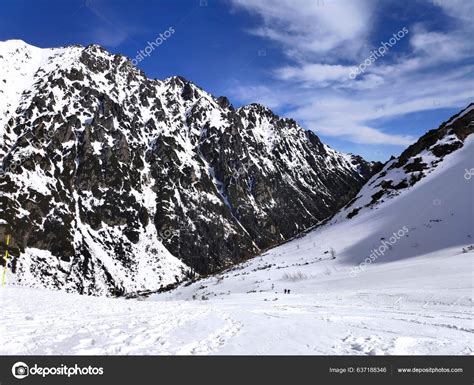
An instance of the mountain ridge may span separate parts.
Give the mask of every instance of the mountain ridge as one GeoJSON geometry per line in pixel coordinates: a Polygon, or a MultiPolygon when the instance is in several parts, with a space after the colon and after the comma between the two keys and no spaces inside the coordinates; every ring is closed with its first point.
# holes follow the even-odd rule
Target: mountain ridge
{"type": "Polygon", "coordinates": [[[163,80],[149,79],[122,55],[112,55],[98,45],[41,50],[21,43],[17,48],[11,42],[0,46],[0,67],[7,78],[0,86],[0,135],[2,139],[3,177],[0,181],[0,235],[12,234],[12,278],[25,285],[58,288],[90,294],[118,294],[145,289],[156,289],[197,274],[209,274],[256,255],[261,250],[289,238],[334,213],[352,198],[377,165],[355,156],[338,153],[323,144],[315,134],[302,128],[292,119],[279,117],[266,107],[254,104],[235,109],[225,97],[215,97],[182,77],[176,76],[163,80]],[[10,84],[23,85],[12,92],[10,84]]]}
{"type": "Polygon", "coordinates": [[[430,130],[423,135],[414,143],[406,148],[399,157],[393,158],[385,163],[379,173],[375,173],[354,199],[347,204],[340,215],[349,219],[359,214],[361,210],[374,208],[385,199],[391,199],[397,196],[403,191],[412,187],[436,169],[446,156],[462,148],[467,137],[474,132],[474,102],[470,104],[441,124],[438,128],[430,130]]]}

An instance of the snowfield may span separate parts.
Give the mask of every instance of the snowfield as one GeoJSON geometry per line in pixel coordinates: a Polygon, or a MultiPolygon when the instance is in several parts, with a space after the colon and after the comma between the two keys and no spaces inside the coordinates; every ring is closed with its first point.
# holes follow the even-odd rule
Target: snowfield
{"type": "MultiPolygon", "coordinates": [[[[472,259],[451,249],[435,254],[403,261],[392,267],[388,264],[375,267],[365,274],[363,281],[349,278],[343,271],[295,283],[276,280],[277,294],[270,290],[270,281],[266,282],[267,288],[264,292],[228,294],[215,282],[209,281],[207,291],[217,293],[207,300],[144,301],[90,297],[38,289],[8,287],[1,291],[3,317],[1,354],[292,354],[473,354],[472,274],[472,259]],[[312,286],[314,293],[297,293],[315,279],[319,283],[312,286]],[[281,287],[290,287],[293,293],[281,294],[281,287]],[[419,276],[421,269],[425,270],[423,277],[419,276]]],[[[248,274],[242,280],[257,285],[248,274]]]]}
{"type": "Polygon", "coordinates": [[[463,148],[449,155],[431,172],[414,186],[372,208],[364,208],[353,218],[347,221],[344,210],[324,226],[215,276],[182,286],[173,291],[140,300],[91,297],[10,285],[0,290],[2,313],[0,354],[342,354],[444,354],[467,355],[474,352],[473,282],[474,204],[474,178],[465,179],[463,174],[474,166],[474,134],[466,139],[463,148]],[[384,252],[355,273],[353,269],[381,247],[384,240],[392,243],[384,252]],[[403,234],[392,242],[393,233],[403,234]]]}

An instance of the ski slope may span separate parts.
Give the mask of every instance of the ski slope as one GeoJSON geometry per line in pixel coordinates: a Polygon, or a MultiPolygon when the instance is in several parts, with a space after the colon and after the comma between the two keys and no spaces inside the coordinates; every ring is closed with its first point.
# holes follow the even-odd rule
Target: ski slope
{"type": "Polygon", "coordinates": [[[343,213],[318,229],[215,276],[184,285],[170,292],[139,300],[102,298],[14,286],[7,286],[0,291],[2,313],[0,354],[326,354],[364,354],[371,355],[394,354],[472,354],[474,349],[473,280],[473,220],[474,178],[466,179],[464,174],[474,166],[474,134],[466,139],[463,148],[449,155],[427,176],[398,195],[370,209],[366,208],[350,220],[343,219],[343,213]],[[404,233],[381,255],[354,273],[354,266],[358,266],[396,232],[404,233]]]}

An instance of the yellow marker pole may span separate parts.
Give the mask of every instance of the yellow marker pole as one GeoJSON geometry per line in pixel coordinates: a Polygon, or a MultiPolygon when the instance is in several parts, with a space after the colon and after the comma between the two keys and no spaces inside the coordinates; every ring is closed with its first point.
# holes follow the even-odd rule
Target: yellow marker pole
{"type": "Polygon", "coordinates": [[[4,265],[4,269],[2,277],[2,286],[6,285],[5,284],[6,275],[8,258],[8,248],[10,240],[10,235],[7,235],[6,242],[6,247],[4,259],[5,263],[4,265]]]}

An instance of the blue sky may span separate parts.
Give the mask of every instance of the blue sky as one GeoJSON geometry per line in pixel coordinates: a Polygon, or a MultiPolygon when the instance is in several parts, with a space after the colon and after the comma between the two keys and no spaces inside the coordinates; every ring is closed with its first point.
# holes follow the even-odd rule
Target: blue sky
{"type": "Polygon", "coordinates": [[[175,32],[138,65],[149,77],[164,78],[173,75],[182,75],[217,96],[226,94],[235,106],[256,102],[266,105],[281,115],[294,118],[305,128],[313,130],[328,144],[339,150],[360,154],[366,158],[385,160],[392,154],[396,155],[417,138],[474,100],[474,75],[473,30],[474,1],[470,0],[227,0],[48,0],[0,0],[0,40],[21,39],[32,45],[43,47],[98,43],[114,53],[121,53],[133,58],[151,42],[171,27],[175,32]]]}

